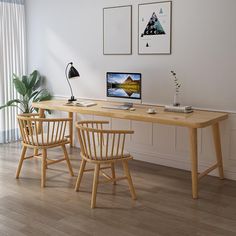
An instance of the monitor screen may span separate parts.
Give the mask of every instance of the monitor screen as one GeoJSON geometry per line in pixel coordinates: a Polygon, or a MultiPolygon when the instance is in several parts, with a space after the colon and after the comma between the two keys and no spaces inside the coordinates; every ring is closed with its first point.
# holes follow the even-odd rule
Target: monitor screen
{"type": "Polygon", "coordinates": [[[141,99],[141,74],[139,73],[133,73],[113,72],[107,72],[107,76],[106,74],[107,80],[107,97],[119,98],[134,99],[141,99]]]}

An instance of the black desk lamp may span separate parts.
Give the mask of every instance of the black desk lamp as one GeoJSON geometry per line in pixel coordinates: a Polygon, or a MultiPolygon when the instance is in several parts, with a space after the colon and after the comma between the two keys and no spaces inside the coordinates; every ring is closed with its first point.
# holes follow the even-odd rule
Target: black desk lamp
{"type": "Polygon", "coordinates": [[[72,62],[71,62],[67,64],[65,71],[66,78],[69,85],[70,90],[71,94],[71,98],[67,100],[70,102],[75,101],[76,101],[75,97],[74,97],[71,85],[69,81],[69,79],[73,78],[78,77],[80,76],[79,72],[75,69],[72,62]],[[68,70],[69,64],[70,65],[69,72],[68,70]]]}

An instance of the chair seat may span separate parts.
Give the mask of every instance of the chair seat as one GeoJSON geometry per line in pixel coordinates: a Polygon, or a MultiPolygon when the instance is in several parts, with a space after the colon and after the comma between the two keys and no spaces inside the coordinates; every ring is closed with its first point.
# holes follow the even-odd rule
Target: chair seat
{"type": "Polygon", "coordinates": [[[94,171],[93,184],[91,203],[91,208],[96,208],[96,199],[98,184],[101,183],[106,183],[113,182],[115,185],[117,181],[126,179],[128,181],[129,187],[131,193],[132,199],[136,200],[136,195],[134,187],[132,181],[128,165],[128,161],[134,159],[126,149],[125,151],[125,144],[126,136],[135,132],[131,130],[118,130],[104,129],[103,125],[110,123],[106,121],[99,121],[89,120],[87,121],[82,121],[78,122],[76,126],[78,130],[78,138],[81,149],[81,154],[82,159],[78,176],[75,189],[78,192],[82,178],[84,172],[94,171]],[[116,177],[115,168],[115,164],[118,162],[122,162],[124,172],[124,176],[120,177],[116,177]],[[95,165],[95,169],[85,169],[86,164],[87,162],[95,165]],[[106,178],[106,181],[101,181],[99,178],[100,171],[106,178]],[[107,168],[111,168],[111,175],[109,175],[102,170],[107,168]],[[106,164],[106,166],[102,165],[106,164]]]}
{"type": "Polygon", "coordinates": [[[106,158],[110,160],[111,159],[118,159],[124,157],[122,158],[126,157],[129,157],[130,155],[129,151],[123,150],[123,154],[122,156],[121,153],[122,150],[120,149],[119,148],[118,153],[116,156],[117,150],[113,150],[113,154],[112,156],[112,151],[110,146],[108,146],[108,150],[104,144],[102,147],[102,156],[101,153],[101,146],[96,146],[96,154],[95,156],[95,151],[93,148],[91,151],[91,156],[89,153],[90,158],[96,160],[96,156],[98,160],[99,159],[105,159],[106,161],[106,158]],[[107,155],[106,153],[107,151],[107,155]]]}
{"type": "Polygon", "coordinates": [[[22,142],[22,151],[16,174],[16,178],[18,179],[20,174],[23,162],[36,156],[38,156],[38,149],[42,149],[41,168],[41,187],[45,187],[46,181],[46,174],[47,166],[61,162],[66,161],[69,171],[71,176],[74,176],[73,170],[67,153],[66,144],[70,142],[70,140],[66,138],[66,131],[68,126],[72,126],[72,118],[37,118],[40,114],[26,114],[18,115],[17,117],[21,134],[22,142]],[[61,146],[64,154],[64,158],[54,160],[50,159],[47,154],[47,149],[61,146]],[[26,157],[26,152],[28,148],[34,148],[34,155],[26,157]]]}
{"type": "Polygon", "coordinates": [[[47,140],[47,134],[43,134],[42,136],[41,134],[37,136],[35,135],[29,136],[30,140],[32,144],[33,145],[34,145],[32,141],[32,138],[36,146],[37,145],[42,146],[46,146],[55,144],[59,144],[64,143],[68,141],[69,143],[68,138],[64,137],[63,139],[59,140],[58,141],[58,137],[56,141],[56,135],[54,135],[52,139],[51,135],[47,140]]]}

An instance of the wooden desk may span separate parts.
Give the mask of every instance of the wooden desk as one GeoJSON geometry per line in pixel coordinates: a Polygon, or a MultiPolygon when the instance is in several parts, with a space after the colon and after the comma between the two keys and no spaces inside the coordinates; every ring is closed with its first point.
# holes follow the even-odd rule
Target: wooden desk
{"type": "MultiPolygon", "coordinates": [[[[116,118],[140,121],[156,123],[167,125],[181,126],[185,127],[189,129],[191,154],[191,159],[192,163],[191,167],[192,183],[192,195],[194,199],[198,199],[198,183],[199,179],[206,175],[218,167],[219,175],[220,179],[224,179],[221,145],[220,136],[219,122],[228,118],[228,113],[206,111],[196,110],[192,113],[185,114],[181,113],[164,112],[163,107],[155,107],[158,112],[157,114],[147,114],[146,111],[149,106],[141,105],[135,105],[136,110],[134,111],[124,110],[106,109],[101,106],[108,102],[100,101],[96,101],[97,105],[90,107],[83,107],[71,106],[63,105],[67,102],[64,100],[52,100],[50,101],[42,101],[44,102],[33,103],[33,106],[40,109],[41,116],[44,116],[44,109],[61,111],[68,112],[69,117],[73,118],[73,113],[77,113],[86,114],[116,118]],[[211,125],[212,129],[213,137],[215,147],[216,157],[216,164],[215,164],[203,172],[198,174],[198,162],[197,139],[197,129],[206,127],[211,125]]],[[[71,147],[73,142],[73,129],[74,128],[70,127],[70,133],[71,147]]]]}

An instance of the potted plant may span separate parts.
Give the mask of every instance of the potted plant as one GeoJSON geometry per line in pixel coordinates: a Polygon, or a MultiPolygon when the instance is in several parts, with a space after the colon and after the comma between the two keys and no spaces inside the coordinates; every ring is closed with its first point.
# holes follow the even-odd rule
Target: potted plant
{"type": "Polygon", "coordinates": [[[32,107],[32,102],[34,102],[46,100],[50,100],[52,96],[51,95],[47,90],[48,89],[41,88],[40,90],[40,86],[42,82],[42,78],[38,71],[36,70],[29,75],[28,76],[24,75],[22,77],[16,76],[18,75],[13,74],[13,83],[16,90],[20,96],[20,98],[16,98],[7,102],[4,106],[0,106],[0,110],[1,109],[8,107],[16,107],[23,113],[31,113],[38,110],[36,108],[32,107]]]}
{"type": "Polygon", "coordinates": [[[173,106],[180,106],[179,100],[178,95],[179,97],[179,91],[181,86],[180,82],[179,82],[175,72],[173,71],[171,71],[171,73],[174,78],[174,82],[175,90],[174,99],[173,106]]]}

